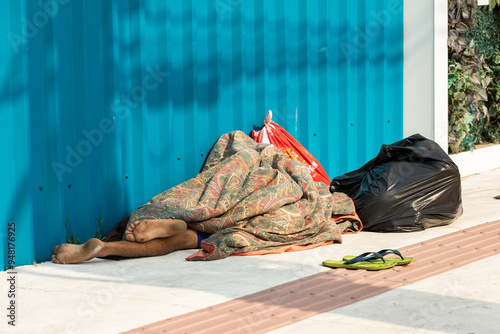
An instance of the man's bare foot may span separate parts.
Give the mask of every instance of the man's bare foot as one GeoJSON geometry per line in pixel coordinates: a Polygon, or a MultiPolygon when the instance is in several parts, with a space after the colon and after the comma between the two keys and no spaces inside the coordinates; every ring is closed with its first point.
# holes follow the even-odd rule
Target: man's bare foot
{"type": "Polygon", "coordinates": [[[169,237],[183,232],[187,229],[187,225],[184,221],[175,219],[157,219],[153,220],[142,220],[131,223],[125,232],[125,240],[133,242],[146,242],[153,239],[169,237]]]}
{"type": "Polygon", "coordinates": [[[94,238],[89,240],[85,243],[81,245],[67,244],[62,244],[57,246],[53,248],[52,262],[60,264],[67,264],[80,262],[92,259],[97,256],[98,253],[102,248],[104,244],[101,240],[94,238]]]}

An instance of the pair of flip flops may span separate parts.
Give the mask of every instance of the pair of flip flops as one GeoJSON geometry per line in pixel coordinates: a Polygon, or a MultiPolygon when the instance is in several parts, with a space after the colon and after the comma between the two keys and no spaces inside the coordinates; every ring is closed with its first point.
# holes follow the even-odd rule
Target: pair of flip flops
{"type": "Polygon", "coordinates": [[[345,256],[342,261],[325,260],[322,264],[325,266],[333,268],[362,269],[373,271],[392,268],[397,265],[406,265],[415,260],[414,258],[408,257],[403,257],[399,251],[394,249],[384,249],[377,252],[367,252],[357,256],[345,256]],[[385,258],[383,257],[389,254],[395,254],[401,258],[385,258]]]}

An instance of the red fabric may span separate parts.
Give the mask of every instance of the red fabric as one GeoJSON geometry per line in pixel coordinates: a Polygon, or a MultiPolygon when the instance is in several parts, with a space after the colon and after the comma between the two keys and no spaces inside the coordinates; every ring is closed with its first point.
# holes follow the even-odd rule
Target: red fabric
{"type": "Polygon", "coordinates": [[[252,139],[259,143],[266,142],[266,136],[270,144],[272,144],[282,151],[288,158],[304,162],[307,166],[310,173],[314,181],[322,182],[328,186],[330,186],[330,179],[326,172],[317,159],[283,128],[276,123],[272,121],[272,113],[270,110],[264,122],[264,127],[262,130],[258,131],[253,130],[251,134],[252,139]]]}

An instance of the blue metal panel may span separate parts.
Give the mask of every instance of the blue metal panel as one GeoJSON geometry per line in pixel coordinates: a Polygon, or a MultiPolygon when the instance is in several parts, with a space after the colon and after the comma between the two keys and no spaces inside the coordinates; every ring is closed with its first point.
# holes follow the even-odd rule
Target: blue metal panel
{"type": "Polygon", "coordinates": [[[10,42],[0,44],[1,74],[0,128],[2,134],[0,164],[1,267],[8,265],[8,222],[16,222],[16,265],[48,260],[53,246],[66,240],[66,218],[80,241],[94,236],[100,216],[107,231],[122,218],[155,195],[197,174],[212,145],[221,134],[238,129],[247,133],[261,125],[268,109],[274,110],[274,119],[300,141],[322,164],[331,177],[356,169],[377,154],[381,144],[398,140],[402,138],[403,0],[189,0],[184,1],[154,0],[105,1],[93,0],[56,0],[42,2],[18,0],[8,2],[0,20],[0,34],[10,42]]]}

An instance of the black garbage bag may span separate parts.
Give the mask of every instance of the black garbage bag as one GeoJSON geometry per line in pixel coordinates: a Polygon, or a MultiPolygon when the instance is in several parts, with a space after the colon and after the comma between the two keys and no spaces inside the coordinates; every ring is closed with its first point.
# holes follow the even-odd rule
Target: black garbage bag
{"type": "Polygon", "coordinates": [[[333,179],[330,186],[330,192],[344,192],[352,198],[365,230],[380,232],[405,232],[418,231],[431,227],[446,225],[451,223],[462,214],[461,187],[460,173],[456,165],[437,143],[418,134],[416,134],[391,145],[383,145],[378,155],[359,169],[333,179]]]}

